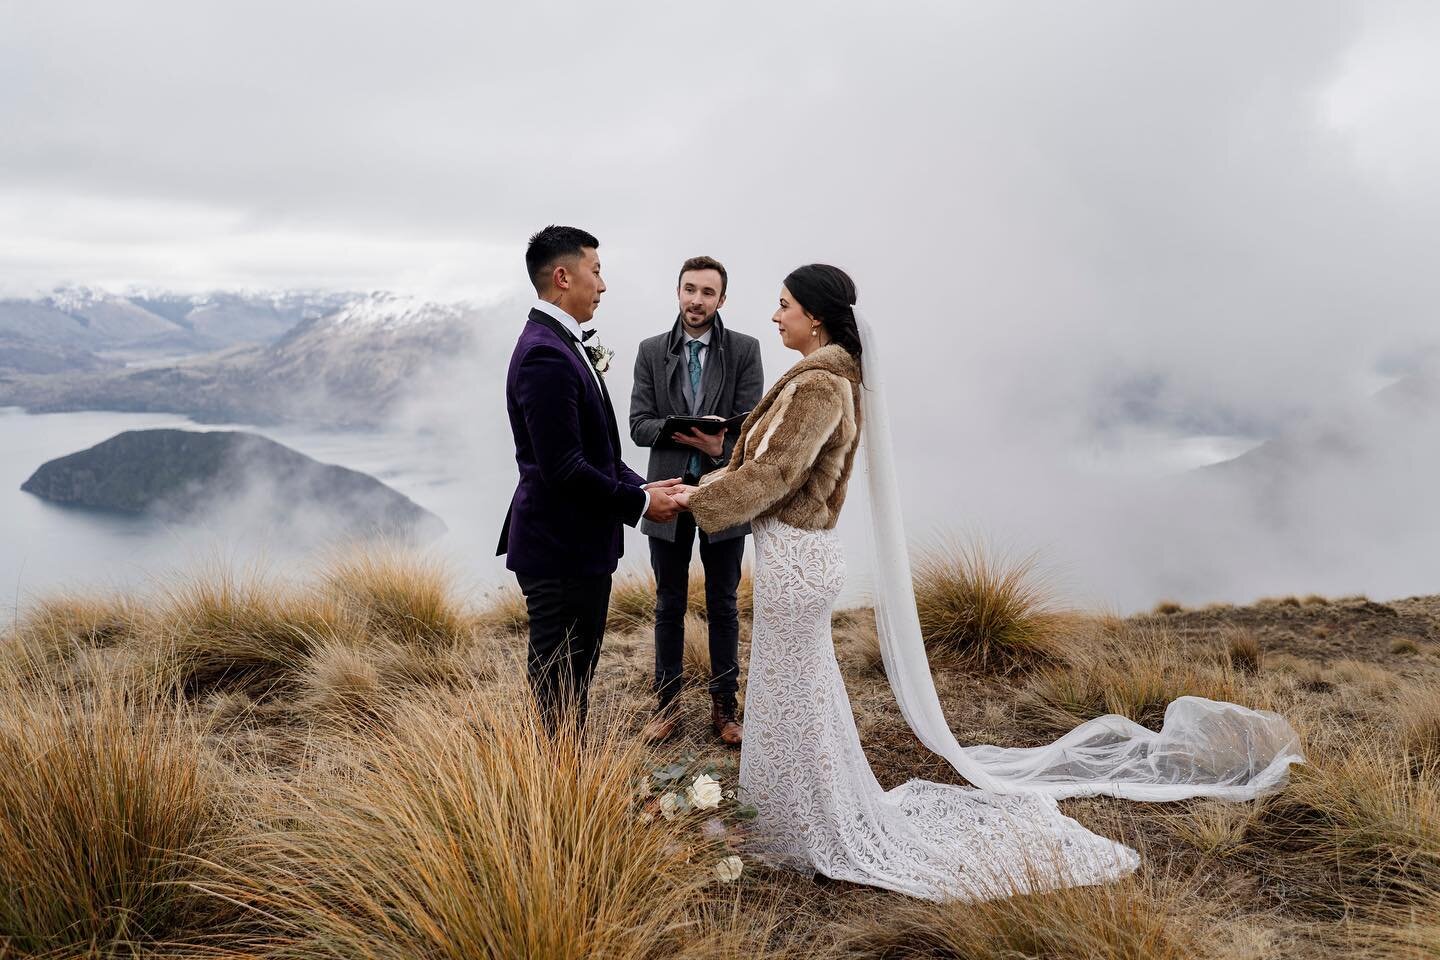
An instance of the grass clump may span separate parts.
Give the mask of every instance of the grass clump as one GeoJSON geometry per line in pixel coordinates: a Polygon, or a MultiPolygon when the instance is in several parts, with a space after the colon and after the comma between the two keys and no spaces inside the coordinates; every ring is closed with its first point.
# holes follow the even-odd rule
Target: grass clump
{"type": "Polygon", "coordinates": [[[26,612],[0,646],[0,668],[5,674],[32,678],[45,677],[69,666],[78,658],[92,651],[108,649],[120,645],[142,628],[143,612],[134,604],[125,598],[90,598],[76,595],[46,598],[26,612]]]}
{"type": "MultiPolygon", "coordinates": [[[[624,630],[651,625],[655,622],[656,584],[653,573],[632,570],[618,575],[613,582],[607,624],[608,629],[624,630]]],[[[687,585],[686,615],[704,619],[706,615],[705,578],[702,570],[695,568],[690,572],[687,585]]],[[[753,605],[753,579],[747,569],[736,588],[736,600],[738,613],[742,621],[751,617],[753,605]]]]}
{"type": "Polygon", "coordinates": [[[107,688],[72,699],[55,690],[47,697],[6,689],[0,703],[0,954],[55,957],[152,955],[213,940],[226,923],[230,906],[196,889],[215,877],[211,859],[232,835],[233,823],[225,799],[231,792],[194,726],[178,708],[107,688]]]}
{"type": "Polygon", "coordinates": [[[331,561],[314,584],[291,584],[226,569],[208,571],[168,589],[153,619],[155,640],[143,650],[153,676],[192,695],[236,688],[259,696],[304,684],[318,670],[333,679],[340,662],[355,662],[368,650],[373,656],[412,661],[446,660],[473,644],[476,620],[454,598],[450,576],[438,562],[392,550],[369,554],[358,554],[331,561]]]}
{"type": "Polygon", "coordinates": [[[833,956],[847,958],[886,958],[890,960],[1018,960],[1032,957],[1054,960],[1179,960],[1212,955],[1199,923],[1183,914],[1175,895],[1156,891],[1132,879],[1100,887],[1082,887],[975,904],[957,902],[931,903],[906,898],[862,921],[853,921],[842,935],[833,956]]]}
{"type": "Polygon", "coordinates": [[[1256,606],[1262,608],[1299,608],[1302,604],[1300,598],[1292,595],[1279,597],[1266,597],[1262,598],[1256,602],[1256,606]]]}
{"type": "Polygon", "coordinates": [[[1229,664],[1238,671],[1248,674],[1258,674],[1264,666],[1264,651],[1259,639],[1255,634],[1247,631],[1229,631],[1226,635],[1226,652],[1229,664]]]}
{"type": "Polygon", "coordinates": [[[467,620],[453,594],[452,576],[440,562],[396,549],[378,550],[373,549],[334,560],[322,576],[323,589],[355,613],[368,636],[424,647],[456,647],[470,637],[467,620]]]}
{"type": "Polygon", "coordinates": [[[473,622],[480,630],[507,636],[523,634],[527,632],[529,624],[528,608],[523,594],[517,585],[509,584],[491,593],[489,601],[474,618],[473,622]]]}
{"type": "Polygon", "coordinates": [[[683,667],[686,685],[701,687],[708,685],[711,673],[711,661],[709,647],[709,628],[707,622],[701,617],[690,612],[685,618],[684,631],[683,667]]]}
{"type": "Polygon", "coordinates": [[[1153,729],[1159,729],[1167,706],[1180,696],[1197,696],[1215,700],[1241,702],[1247,699],[1233,668],[1215,658],[1200,658],[1181,649],[1166,633],[1134,630],[1113,637],[1077,636],[1072,643],[1065,664],[1048,667],[1031,678],[1017,698],[1017,715],[1048,732],[1066,732],[1085,720],[1112,713],[1122,715],[1153,729]]]}
{"type": "Polygon", "coordinates": [[[623,630],[654,623],[656,596],[655,582],[652,574],[632,570],[617,575],[613,580],[606,628],[613,630],[623,630]]]}
{"type": "Polygon", "coordinates": [[[1440,788],[1432,781],[1415,781],[1373,745],[1354,745],[1348,752],[1293,772],[1291,785],[1283,792],[1263,800],[1245,835],[1264,867],[1267,882],[1283,891],[1288,906],[1327,918],[1366,915],[1428,903],[1440,886],[1440,788]]]}
{"type": "Polygon", "coordinates": [[[635,788],[648,769],[642,751],[633,740],[608,733],[621,725],[592,721],[583,747],[576,735],[544,736],[522,690],[487,695],[478,690],[448,705],[440,700],[407,703],[380,737],[362,730],[353,743],[336,741],[335,753],[365,757],[320,794],[296,795],[276,816],[278,826],[239,868],[227,893],[277,920],[285,941],[280,955],[351,957],[669,957],[691,937],[692,912],[713,880],[713,865],[669,822],[639,818],[635,788]]]}
{"type": "Polygon", "coordinates": [[[1169,600],[1162,600],[1156,604],[1152,611],[1154,615],[1166,616],[1178,614],[1184,612],[1184,607],[1177,602],[1169,600]]]}
{"type": "Polygon", "coordinates": [[[1054,617],[1051,593],[1037,578],[1034,557],[1012,562],[990,556],[977,544],[950,543],[932,549],[918,560],[914,574],[915,594],[921,629],[929,650],[984,670],[1005,673],[1019,667],[1052,659],[1060,653],[1053,633],[1054,617]]]}
{"type": "Polygon", "coordinates": [[[1401,752],[1412,771],[1421,776],[1440,776],[1440,684],[1431,683],[1409,685],[1399,693],[1395,706],[1395,721],[1400,733],[1401,752]]]}
{"type": "Polygon", "coordinates": [[[377,716],[386,690],[385,681],[373,658],[364,651],[346,643],[327,642],[317,645],[300,672],[302,691],[299,704],[306,713],[321,718],[350,718],[356,716],[377,716]]]}
{"type": "Polygon", "coordinates": [[[357,626],[346,610],[331,598],[311,590],[275,584],[257,576],[240,577],[228,569],[202,575],[171,589],[158,616],[161,634],[152,653],[155,679],[174,684],[191,694],[216,689],[244,688],[265,691],[289,682],[321,641],[354,634],[357,626]]]}

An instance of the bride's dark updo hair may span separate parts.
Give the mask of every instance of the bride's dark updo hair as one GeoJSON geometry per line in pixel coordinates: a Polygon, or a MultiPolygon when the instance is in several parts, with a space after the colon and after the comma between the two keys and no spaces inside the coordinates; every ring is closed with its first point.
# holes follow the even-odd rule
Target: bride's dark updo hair
{"type": "Polygon", "coordinates": [[[851,278],[840,268],[826,264],[808,264],[795,269],[784,279],[784,286],[804,310],[823,323],[832,341],[843,347],[858,361],[861,355],[861,342],[853,308],[857,300],[856,287],[851,278]]]}

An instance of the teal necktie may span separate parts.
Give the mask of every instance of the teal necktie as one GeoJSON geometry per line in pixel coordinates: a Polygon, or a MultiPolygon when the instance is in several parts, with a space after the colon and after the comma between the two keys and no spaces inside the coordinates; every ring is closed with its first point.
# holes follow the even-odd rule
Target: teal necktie
{"type": "MultiPolygon", "coordinates": [[[[692,410],[698,411],[702,370],[699,354],[704,345],[700,340],[690,340],[687,345],[689,350],[688,371],[691,388],[692,404],[692,410]]],[[[701,454],[695,450],[690,456],[687,469],[690,474],[699,477],[701,470],[701,454]]]]}

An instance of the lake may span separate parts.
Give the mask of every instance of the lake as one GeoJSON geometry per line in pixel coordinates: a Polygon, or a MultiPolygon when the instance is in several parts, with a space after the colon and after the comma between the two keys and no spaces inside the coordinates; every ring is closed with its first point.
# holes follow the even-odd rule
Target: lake
{"type": "Polygon", "coordinates": [[[0,408],[0,604],[12,612],[17,602],[59,592],[144,589],[221,561],[242,565],[260,563],[278,570],[297,570],[319,559],[315,551],[297,550],[282,530],[266,524],[264,516],[220,529],[202,523],[182,524],[54,505],[20,490],[20,485],[41,463],[94,445],[122,431],[147,428],[246,429],[263,434],[323,462],[334,463],[371,474],[443,518],[450,529],[432,548],[452,563],[465,589],[481,590],[506,580],[502,560],[493,556],[496,538],[513,481],[513,464],[476,456],[454,438],[412,430],[368,432],[327,432],[290,427],[258,428],[241,425],[198,425],[181,416],[98,412],[29,415],[15,408],[0,408]]]}
{"type": "MultiPolygon", "coordinates": [[[[477,597],[513,580],[493,550],[516,474],[506,424],[481,417],[412,416],[410,427],[368,432],[336,432],[293,426],[198,425],[181,416],[98,412],[29,415],[15,408],[0,408],[0,608],[12,617],[16,604],[61,592],[144,591],[222,564],[243,567],[257,563],[274,572],[302,573],[324,559],[325,549],[299,548],[259,510],[239,523],[172,523],[55,506],[18,489],[41,463],[94,445],[124,430],[152,428],[249,429],[315,458],[371,474],[442,518],[449,531],[428,548],[447,562],[466,596],[477,597]]],[[[1198,601],[1290,589],[1324,589],[1326,579],[1288,556],[1270,558],[1259,575],[1209,522],[1190,522],[1158,484],[1201,463],[1233,455],[1253,440],[1136,434],[1117,446],[1073,451],[1065,473],[1030,472],[1034,486],[967,467],[957,471],[951,454],[910,444],[899,465],[913,544],[933,544],[947,536],[976,534],[1014,556],[1038,550],[1047,567],[1057,572],[1063,598],[1078,603],[1140,610],[1163,596],[1198,601]],[[1160,498],[1150,510],[1137,493],[1160,498]]],[[[863,603],[868,591],[869,543],[863,472],[857,468],[839,530],[847,551],[849,574],[842,604],[863,603]]],[[[622,569],[648,569],[648,544],[629,529],[622,569]]],[[[1373,589],[1372,584],[1331,562],[1342,589],[1373,589]]],[[[629,448],[626,459],[643,470],[644,452],[629,448]]]]}

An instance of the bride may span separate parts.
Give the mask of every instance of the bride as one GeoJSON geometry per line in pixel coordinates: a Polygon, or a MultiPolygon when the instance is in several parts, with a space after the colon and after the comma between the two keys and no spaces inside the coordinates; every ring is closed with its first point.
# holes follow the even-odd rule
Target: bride
{"type": "Polygon", "coordinates": [[[1142,801],[1202,796],[1245,800],[1283,785],[1290,763],[1303,760],[1292,727],[1279,715],[1189,696],[1171,703],[1159,734],[1116,715],[1090,720],[1049,746],[1035,748],[963,747],[954,740],[939,705],[919,629],[891,452],[883,376],[873,332],[857,312],[854,282],[837,267],[811,263],[786,277],[774,319],[784,344],[802,356],[773,386],[743,424],[729,465],[679,493],[702,529],[713,531],[752,521],[756,548],[753,627],[740,787],[757,809],[757,844],[762,851],[793,867],[930,899],[980,900],[1113,880],[1137,868],[1134,850],[1091,832],[1059,811],[1057,798],[1104,794],[1142,801]],[[949,761],[972,787],[912,780],[886,792],[876,780],[862,748],[830,635],[831,611],[846,577],[844,558],[835,529],[863,429],[875,541],[876,620],[886,672],[904,717],[925,746],[949,761]]]}

